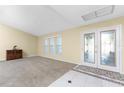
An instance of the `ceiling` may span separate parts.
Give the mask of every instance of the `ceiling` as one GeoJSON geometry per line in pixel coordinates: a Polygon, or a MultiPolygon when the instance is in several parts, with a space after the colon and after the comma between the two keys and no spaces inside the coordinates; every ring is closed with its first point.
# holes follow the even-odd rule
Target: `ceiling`
{"type": "Polygon", "coordinates": [[[1,4],[0,9],[0,22],[3,24],[16,28],[21,30],[38,36],[41,35],[53,32],[62,31],[71,28],[83,25],[89,24],[106,20],[121,16],[124,16],[124,6],[120,6],[120,5],[115,6],[113,14],[108,15],[101,17],[96,18],[88,21],[84,21],[81,16],[86,14],[97,10],[103,8],[107,6],[103,5],[48,5],[50,6],[44,5],[14,5],[2,6],[1,4]]]}

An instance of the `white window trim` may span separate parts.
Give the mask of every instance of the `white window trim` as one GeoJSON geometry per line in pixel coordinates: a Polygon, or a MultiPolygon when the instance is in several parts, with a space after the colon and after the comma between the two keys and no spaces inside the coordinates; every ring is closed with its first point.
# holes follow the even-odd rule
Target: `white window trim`
{"type": "MultiPolygon", "coordinates": [[[[46,55],[50,55],[55,56],[63,54],[61,53],[63,52],[58,53],[57,50],[57,40],[56,41],[55,38],[57,39],[59,37],[59,34],[56,35],[57,36],[53,35],[49,36],[44,38],[44,42],[46,40],[48,40],[48,53],[46,54],[45,52],[46,55]],[[49,40],[50,38],[54,38],[54,49],[54,53],[51,53],[50,48],[50,41],[49,40]]],[[[62,43],[61,46],[62,48],[62,43]]],[[[61,32],[60,34],[61,36],[61,32]]],[[[63,37],[61,37],[61,38],[62,38],[63,37]]],[[[45,45],[44,46],[45,48],[45,45]]]]}

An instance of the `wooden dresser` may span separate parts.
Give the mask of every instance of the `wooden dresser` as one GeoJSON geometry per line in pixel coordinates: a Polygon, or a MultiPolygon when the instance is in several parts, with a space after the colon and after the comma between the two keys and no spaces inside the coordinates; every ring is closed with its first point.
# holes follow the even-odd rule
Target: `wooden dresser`
{"type": "Polygon", "coordinates": [[[6,60],[11,60],[23,58],[23,51],[21,50],[7,50],[6,53],[6,60]]]}

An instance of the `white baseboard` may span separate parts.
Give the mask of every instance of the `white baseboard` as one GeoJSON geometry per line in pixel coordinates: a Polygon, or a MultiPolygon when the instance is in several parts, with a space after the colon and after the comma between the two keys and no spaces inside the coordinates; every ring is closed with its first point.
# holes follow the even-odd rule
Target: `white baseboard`
{"type": "MultiPolygon", "coordinates": [[[[31,55],[29,56],[24,56],[23,58],[35,57],[38,55],[31,55]]],[[[6,59],[0,59],[0,62],[2,62],[6,61],[6,59]]]]}
{"type": "Polygon", "coordinates": [[[1,62],[7,61],[4,59],[0,59],[0,63],[1,62]]]}
{"type": "Polygon", "coordinates": [[[71,63],[76,65],[80,65],[77,63],[71,62],[60,59],[50,57],[46,56],[39,56],[42,57],[55,60],[61,61],[67,63],[71,63]]]}
{"type": "Polygon", "coordinates": [[[35,57],[39,55],[31,55],[23,57],[24,58],[31,57],[35,57]]]}

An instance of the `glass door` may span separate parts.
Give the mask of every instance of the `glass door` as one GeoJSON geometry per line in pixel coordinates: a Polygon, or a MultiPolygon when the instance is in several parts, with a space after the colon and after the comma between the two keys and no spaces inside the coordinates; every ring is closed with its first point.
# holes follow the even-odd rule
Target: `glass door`
{"type": "Polygon", "coordinates": [[[84,59],[83,63],[84,65],[91,66],[95,66],[96,68],[96,56],[95,49],[96,51],[95,46],[96,46],[95,43],[96,39],[95,41],[96,37],[96,36],[95,32],[90,32],[88,33],[84,33],[83,36],[84,39],[81,41],[83,41],[82,45],[83,43],[83,51],[84,49],[82,57],[83,61],[84,59]]]}
{"type": "Polygon", "coordinates": [[[120,50],[119,41],[120,43],[119,37],[119,33],[118,29],[114,28],[110,29],[106,29],[98,32],[98,36],[99,40],[98,43],[99,41],[99,46],[98,50],[99,48],[98,52],[99,50],[98,55],[99,56],[98,59],[99,57],[98,62],[98,68],[104,69],[107,70],[119,72],[119,68],[120,60],[119,55],[120,57],[119,48],[120,50]]]}
{"type": "Polygon", "coordinates": [[[100,41],[100,63],[101,65],[114,66],[112,67],[116,66],[116,34],[115,30],[111,30],[113,31],[104,31],[100,33],[100,38],[101,36],[100,41]]]}
{"type": "Polygon", "coordinates": [[[82,40],[81,38],[82,44],[82,56],[81,54],[83,65],[90,66],[102,69],[118,72],[120,71],[120,66],[121,62],[120,58],[121,60],[120,49],[120,40],[121,42],[120,35],[121,37],[120,33],[120,29],[119,28],[121,27],[116,26],[118,27],[112,27],[104,29],[97,30],[93,32],[94,31],[90,32],[87,32],[82,34],[82,40]]]}

